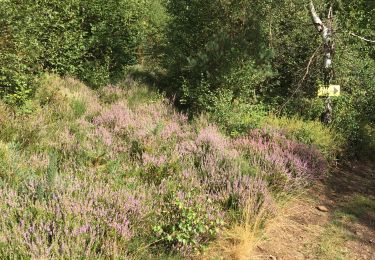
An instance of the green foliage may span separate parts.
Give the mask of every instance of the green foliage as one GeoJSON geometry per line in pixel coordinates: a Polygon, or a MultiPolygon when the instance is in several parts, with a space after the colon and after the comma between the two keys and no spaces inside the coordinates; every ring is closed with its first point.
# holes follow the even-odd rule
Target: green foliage
{"type": "Polygon", "coordinates": [[[120,78],[126,66],[137,63],[139,57],[138,48],[152,29],[153,23],[145,28],[145,22],[149,12],[148,5],[151,1],[115,0],[107,1],[99,0],[91,1],[83,0],[61,1],[57,0],[47,1],[43,0],[31,1],[25,1],[5,0],[0,7],[0,30],[2,34],[0,38],[0,94],[7,97],[7,101],[18,104],[24,102],[35,83],[35,78],[41,71],[45,70],[63,75],[68,74],[77,76],[95,87],[107,84],[111,79],[120,78]]]}
{"type": "Polygon", "coordinates": [[[336,156],[339,155],[344,147],[345,143],[342,133],[336,131],[336,130],[328,128],[324,126],[319,122],[315,121],[304,121],[300,119],[294,118],[287,118],[267,117],[264,124],[269,125],[281,130],[288,138],[296,140],[303,143],[317,147],[327,159],[332,160],[336,159],[336,156]]]}
{"type": "MultiPolygon", "coordinates": [[[[373,36],[373,19],[371,19],[373,12],[372,4],[367,1],[359,1],[344,0],[333,2],[336,33],[334,38],[335,44],[335,54],[333,58],[334,77],[331,83],[341,85],[342,96],[333,99],[333,122],[332,126],[336,132],[342,135],[350,149],[362,144],[361,128],[373,120],[373,112],[368,111],[374,106],[375,68],[373,53],[373,46],[350,35],[349,32],[354,32],[370,38],[373,36]]],[[[318,120],[324,109],[324,100],[319,100],[316,96],[318,82],[322,80],[323,73],[321,69],[322,59],[321,51],[316,52],[313,57],[314,50],[321,45],[321,38],[315,31],[313,26],[301,26],[311,24],[308,11],[302,1],[285,1],[285,5],[278,7],[273,17],[272,38],[271,45],[275,53],[271,68],[279,72],[268,85],[265,97],[265,102],[270,105],[271,109],[275,109],[279,112],[281,105],[286,103],[284,110],[286,116],[297,116],[310,120],[318,120]],[[301,80],[306,72],[306,68],[311,56],[312,58],[307,76],[302,83],[301,80]]],[[[329,4],[322,1],[314,1],[320,16],[324,18],[329,4]]]]}
{"type": "Polygon", "coordinates": [[[153,226],[153,231],[157,238],[158,243],[165,248],[166,251],[175,250],[179,250],[183,252],[195,251],[199,251],[203,249],[206,241],[211,240],[217,233],[219,229],[218,228],[224,225],[223,220],[216,216],[211,212],[212,202],[206,200],[200,204],[194,196],[199,196],[199,193],[194,194],[194,191],[184,194],[184,197],[179,197],[177,191],[169,191],[162,195],[163,205],[160,211],[157,215],[157,224],[153,226]]]}
{"type": "Polygon", "coordinates": [[[264,120],[265,120],[266,114],[264,107],[261,105],[256,105],[248,104],[245,100],[237,99],[233,100],[233,94],[221,92],[218,96],[214,98],[213,103],[213,107],[209,108],[210,116],[213,120],[227,132],[230,136],[235,137],[242,134],[247,134],[250,130],[261,127],[264,120]]]}
{"type": "Polygon", "coordinates": [[[370,124],[363,125],[361,128],[360,137],[361,135],[360,146],[359,144],[360,149],[357,154],[361,156],[367,157],[371,160],[375,160],[375,125],[368,123],[370,124]]]}
{"type": "Polygon", "coordinates": [[[83,21],[81,25],[85,34],[85,44],[87,51],[84,55],[84,61],[83,78],[96,87],[109,82],[109,79],[121,76],[126,66],[137,63],[137,49],[147,32],[144,27],[144,19],[147,17],[146,8],[150,1],[145,0],[141,1],[127,0],[113,0],[109,1],[97,0],[93,1],[81,0],[81,7],[84,11],[83,16],[83,21]]]}
{"type": "Polygon", "coordinates": [[[259,1],[196,1],[176,0],[167,2],[167,12],[171,17],[167,26],[167,34],[168,44],[166,49],[165,62],[172,83],[170,91],[177,94],[177,98],[182,98],[182,102],[196,110],[201,110],[210,105],[210,98],[214,97],[220,89],[233,88],[236,97],[250,92],[267,78],[268,72],[261,75],[265,68],[268,52],[264,50],[264,35],[258,16],[266,14],[266,6],[259,1]],[[236,74],[241,74],[243,82],[238,82],[236,74]],[[250,83],[253,89],[245,89],[250,83]],[[247,79],[252,81],[243,84],[247,79]],[[231,87],[226,86],[226,81],[231,87]]]}
{"type": "Polygon", "coordinates": [[[22,93],[33,86],[33,79],[41,70],[46,69],[57,72],[62,74],[69,73],[73,74],[78,71],[84,49],[83,42],[83,33],[80,28],[79,5],[79,1],[75,1],[63,2],[55,0],[46,2],[41,0],[31,2],[27,1],[10,1],[3,1],[0,10],[1,15],[0,24],[1,31],[6,33],[1,36],[0,46],[2,54],[0,58],[1,66],[0,76],[1,80],[0,84],[3,91],[2,95],[13,94],[10,98],[19,102],[25,101],[14,96],[14,93],[22,93]]]}
{"type": "MultiPolygon", "coordinates": [[[[375,36],[374,28],[375,26],[375,21],[373,18],[375,14],[375,4],[373,1],[363,0],[354,1],[350,0],[341,0],[337,2],[340,11],[338,14],[340,18],[340,25],[346,33],[351,32],[366,38],[374,40],[375,36]]],[[[367,54],[373,59],[375,59],[375,46],[372,44],[367,44],[358,38],[354,37],[349,38],[348,40],[351,46],[355,46],[362,53],[367,54]]]]}

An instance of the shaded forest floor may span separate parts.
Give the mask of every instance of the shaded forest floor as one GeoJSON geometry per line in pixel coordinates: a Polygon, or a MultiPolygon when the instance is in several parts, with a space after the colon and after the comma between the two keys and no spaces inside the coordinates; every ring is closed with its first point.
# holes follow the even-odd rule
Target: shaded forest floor
{"type": "Polygon", "coordinates": [[[284,209],[285,214],[281,214],[267,226],[264,238],[257,247],[254,253],[253,259],[282,259],[286,260],[295,259],[372,259],[375,254],[375,162],[356,162],[355,163],[339,165],[328,178],[318,183],[309,189],[307,193],[298,198],[294,198],[284,209]]]}

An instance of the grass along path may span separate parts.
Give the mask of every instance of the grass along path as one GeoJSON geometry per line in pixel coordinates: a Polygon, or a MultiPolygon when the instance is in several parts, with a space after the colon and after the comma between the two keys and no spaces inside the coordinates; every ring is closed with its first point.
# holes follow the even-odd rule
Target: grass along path
{"type": "Polygon", "coordinates": [[[351,165],[342,165],[336,169],[330,177],[314,186],[305,194],[289,202],[287,206],[283,208],[284,213],[267,225],[264,238],[258,245],[251,259],[282,259],[286,260],[299,259],[372,259],[375,254],[375,163],[369,163],[356,162],[351,165]],[[320,206],[327,207],[327,213],[316,208],[320,206]]]}

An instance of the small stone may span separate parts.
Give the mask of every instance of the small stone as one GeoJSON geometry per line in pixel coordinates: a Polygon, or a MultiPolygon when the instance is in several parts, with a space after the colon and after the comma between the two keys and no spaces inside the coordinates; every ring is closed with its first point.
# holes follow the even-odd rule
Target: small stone
{"type": "Polygon", "coordinates": [[[270,255],[269,258],[269,260],[276,260],[278,259],[274,256],[270,255]]]}
{"type": "Polygon", "coordinates": [[[329,211],[327,207],[323,206],[318,206],[317,209],[322,212],[328,212],[329,211]]]}
{"type": "Polygon", "coordinates": [[[375,242],[373,241],[375,240],[371,239],[370,238],[369,243],[373,244],[375,242]]]}

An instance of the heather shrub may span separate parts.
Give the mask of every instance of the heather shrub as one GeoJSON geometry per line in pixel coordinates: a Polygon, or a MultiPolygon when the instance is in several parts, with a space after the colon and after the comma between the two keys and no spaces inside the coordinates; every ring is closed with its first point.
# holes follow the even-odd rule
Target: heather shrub
{"type": "Polygon", "coordinates": [[[327,170],[327,162],[318,149],[289,139],[277,130],[270,128],[261,130],[254,130],[245,137],[241,137],[234,141],[235,147],[244,151],[251,164],[258,166],[259,171],[258,175],[263,177],[273,189],[289,191],[291,189],[300,188],[306,185],[313,179],[322,177],[327,170]]]}
{"type": "Polygon", "coordinates": [[[311,146],[314,146],[320,150],[327,159],[334,160],[336,156],[340,154],[344,146],[344,142],[341,134],[334,130],[323,125],[319,122],[315,121],[305,121],[295,118],[285,118],[267,117],[264,124],[280,130],[286,137],[311,146]]]}
{"type": "Polygon", "coordinates": [[[8,246],[2,246],[0,251],[3,256],[24,256],[53,258],[58,256],[70,258],[83,257],[95,258],[126,256],[128,252],[127,246],[136,232],[134,228],[136,221],[140,221],[146,209],[142,202],[144,197],[139,197],[137,192],[125,190],[116,190],[102,183],[95,183],[89,179],[67,179],[56,175],[52,181],[45,178],[28,181],[18,192],[7,187],[2,187],[1,192],[3,206],[0,213],[4,216],[0,224],[2,228],[2,238],[8,246]],[[15,236],[21,239],[14,240],[15,236]]]}
{"type": "Polygon", "coordinates": [[[245,208],[249,209],[254,216],[264,204],[272,208],[273,200],[268,191],[268,184],[257,177],[261,172],[261,165],[250,164],[244,153],[244,148],[236,146],[236,141],[234,142],[222,135],[215,126],[211,125],[201,129],[196,138],[193,150],[195,154],[195,165],[198,171],[198,177],[202,187],[212,200],[219,204],[223,209],[231,211],[233,217],[240,216],[245,208]],[[255,197],[258,204],[253,204],[249,207],[248,202],[251,197],[255,197]]]}

